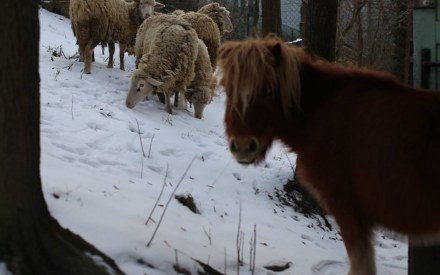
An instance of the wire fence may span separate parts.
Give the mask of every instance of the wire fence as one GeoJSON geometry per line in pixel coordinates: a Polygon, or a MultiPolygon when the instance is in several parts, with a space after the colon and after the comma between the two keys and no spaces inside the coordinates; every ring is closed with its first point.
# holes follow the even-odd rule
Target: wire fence
{"type": "MultiPolygon", "coordinates": [[[[234,32],[225,36],[225,40],[234,39],[243,39],[253,35],[254,31],[252,26],[257,25],[257,33],[261,34],[262,20],[262,16],[261,1],[249,0],[219,0],[215,1],[203,0],[199,2],[199,6],[214,2],[218,2],[219,3],[230,11],[232,22],[235,28],[234,32]],[[256,3],[258,3],[259,7],[255,7],[256,3]]],[[[300,13],[301,7],[301,0],[281,0],[281,11],[282,33],[283,39],[287,41],[291,41],[300,37],[300,30],[299,28],[301,19],[300,13]]]]}
{"type": "MultiPolygon", "coordinates": [[[[398,63],[395,59],[395,53],[404,46],[395,41],[393,37],[406,23],[407,15],[406,10],[399,9],[400,2],[406,2],[406,0],[339,0],[337,44],[337,61],[345,63],[350,63],[362,66],[367,66],[384,70],[392,70],[393,65],[398,63]]],[[[225,35],[222,40],[241,40],[254,35],[262,33],[262,13],[261,0],[157,0],[167,6],[162,12],[171,12],[176,9],[181,9],[187,11],[195,11],[207,3],[217,2],[228,9],[234,27],[234,31],[225,35]]],[[[306,0],[280,0],[282,37],[286,41],[293,41],[300,38],[301,10],[302,3],[306,0]]],[[[69,0],[41,0],[42,6],[52,11],[68,16],[68,10],[69,0]]],[[[404,30],[399,32],[404,34],[404,30]]]]}

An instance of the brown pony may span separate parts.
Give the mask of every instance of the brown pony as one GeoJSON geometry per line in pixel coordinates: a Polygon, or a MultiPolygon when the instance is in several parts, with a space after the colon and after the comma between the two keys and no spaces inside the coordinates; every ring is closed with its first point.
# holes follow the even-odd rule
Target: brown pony
{"type": "Polygon", "coordinates": [[[289,46],[273,38],[224,43],[219,51],[218,60],[220,79],[219,85],[224,87],[227,95],[225,121],[230,150],[237,161],[243,164],[256,164],[263,160],[268,149],[274,140],[280,140],[297,154],[297,173],[301,180],[317,197],[325,209],[334,216],[339,226],[350,261],[349,275],[369,275],[376,274],[374,251],[371,238],[374,227],[379,225],[409,236],[410,241],[432,241],[440,232],[440,93],[414,89],[399,83],[394,77],[385,73],[344,67],[313,58],[302,49],[289,46]]]}

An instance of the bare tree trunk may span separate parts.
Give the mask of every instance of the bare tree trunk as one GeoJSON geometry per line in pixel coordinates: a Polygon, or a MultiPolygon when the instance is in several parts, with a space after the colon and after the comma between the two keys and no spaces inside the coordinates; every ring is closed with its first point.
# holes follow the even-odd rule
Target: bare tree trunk
{"type": "Polygon", "coordinates": [[[282,36],[281,23],[281,9],[280,0],[262,0],[262,29],[263,37],[270,33],[273,33],[281,37],[282,36]]]}
{"type": "Polygon", "coordinates": [[[307,49],[311,52],[330,61],[335,61],[336,31],[338,12],[338,0],[308,0],[305,34],[305,41],[307,49]]]}
{"type": "Polygon", "coordinates": [[[259,5],[260,1],[258,0],[254,0],[253,9],[253,14],[252,31],[252,36],[256,37],[260,35],[259,30],[258,24],[259,20],[260,9],[259,5]]]}
{"type": "Polygon", "coordinates": [[[0,203],[0,261],[6,262],[8,269],[15,274],[107,274],[111,272],[122,274],[114,262],[78,236],[60,226],[50,215],[42,193],[39,168],[40,153],[39,125],[40,121],[39,82],[39,37],[38,0],[21,0],[19,1],[5,1],[0,10],[0,37],[4,38],[0,44],[0,52],[5,54],[0,60],[0,203]],[[92,257],[100,258],[101,266],[97,265],[92,257]]]}

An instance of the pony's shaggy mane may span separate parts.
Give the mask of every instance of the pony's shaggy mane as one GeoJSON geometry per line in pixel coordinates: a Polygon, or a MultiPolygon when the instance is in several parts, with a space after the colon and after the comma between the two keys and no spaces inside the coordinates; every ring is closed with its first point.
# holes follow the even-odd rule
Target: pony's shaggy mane
{"type": "Polygon", "coordinates": [[[242,103],[240,112],[244,114],[248,105],[259,93],[274,94],[278,93],[281,99],[281,106],[287,119],[291,118],[293,113],[300,110],[301,85],[300,80],[300,74],[301,66],[298,55],[304,55],[303,51],[298,48],[287,45],[275,37],[269,37],[264,39],[250,39],[246,41],[236,42],[225,42],[219,49],[218,61],[220,78],[219,85],[224,87],[227,92],[233,107],[237,110],[239,102],[242,103]]]}

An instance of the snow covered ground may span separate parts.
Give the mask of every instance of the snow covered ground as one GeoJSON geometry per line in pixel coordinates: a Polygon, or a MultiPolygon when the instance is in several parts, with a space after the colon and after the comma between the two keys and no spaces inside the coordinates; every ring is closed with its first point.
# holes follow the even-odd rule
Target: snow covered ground
{"type": "MultiPolygon", "coordinates": [[[[209,265],[222,273],[237,274],[237,234],[240,220],[243,264],[240,268],[240,274],[250,274],[251,242],[256,224],[256,274],[277,274],[313,275],[347,274],[348,264],[344,247],[338,232],[321,229],[316,220],[307,218],[278,202],[275,195],[292,175],[292,167],[296,157],[279,144],[275,144],[263,165],[244,167],[235,162],[228,151],[223,122],[224,98],[222,94],[206,107],[203,120],[194,119],[192,111],[177,110],[173,116],[166,113],[162,104],[155,99],[143,102],[130,111],[125,105],[130,73],[134,67],[134,58],[126,56],[126,72],[118,70],[119,61],[116,57],[114,70],[106,68],[107,50],[104,56],[99,48],[95,49],[96,62],[92,63],[92,75],[82,75],[83,64],[68,58],[76,54],[77,48],[68,19],[40,10],[41,37],[40,44],[41,106],[41,168],[43,191],[51,213],[62,225],[77,233],[115,260],[123,271],[131,275],[176,274],[173,264],[196,274],[201,267],[194,259],[209,265]],[[167,202],[188,167],[188,172],[181,182],[175,194],[192,196],[200,212],[196,215],[173,198],[151,245],[147,247],[167,202]],[[165,181],[165,189],[149,224],[145,223],[157,200],[165,181]],[[291,266],[279,273],[266,270],[264,266],[291,266]]],[[[391,239],[378,232],[376,242],[376,256],[379,275],[402,275],[407,273],[407,244],[391,239]]]]}

